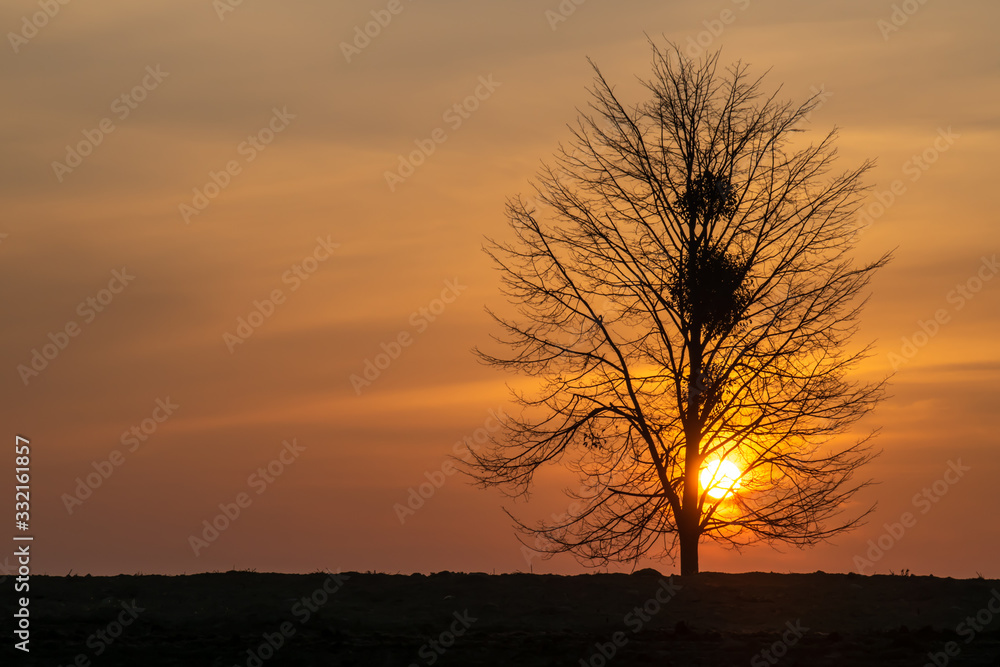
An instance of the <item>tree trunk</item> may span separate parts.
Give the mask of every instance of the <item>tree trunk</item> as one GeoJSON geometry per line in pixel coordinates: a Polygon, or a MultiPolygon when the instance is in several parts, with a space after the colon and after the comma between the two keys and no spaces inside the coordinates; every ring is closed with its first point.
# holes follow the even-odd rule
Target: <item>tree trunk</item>
{"type": "Polygon", "coordinates": [[[682,497],[682,515],[678,523],[681,558],[681,575],[697,574],[699,570],[698,555],[698,544],[700,537],[700,475],[702,463],[701,444],[700,404],[704,372],[703,359],[702,319],[699,311],[704,305],[698,292],[698,241],[695,233],[697,216],[692,215],[690,219],[690,239],[687,251],[689,265],[687,291],[691,298],[691,325],[688,349],[690,356],[690,366],[687,384],[687,409],[683,419],[685,435],[685,473],[682,497]]]}
{"type": "Polygon", "coordinates": [[[696,525],[688,528],[682,528],[679,535],[680,547],[681,575],[685,576],[699,573],[698,549],[700,536],[696,525]]]}

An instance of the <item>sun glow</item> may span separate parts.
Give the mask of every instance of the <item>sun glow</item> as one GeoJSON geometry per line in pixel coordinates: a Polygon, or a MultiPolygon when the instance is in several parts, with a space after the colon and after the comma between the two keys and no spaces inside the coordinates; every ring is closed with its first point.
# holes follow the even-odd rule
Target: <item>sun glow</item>
{"type": "Polygon", "coordinates": [[[738,467],[728,460],[722,459],[705,464],[699,477],[702,488],[707,490],[707,495],[711,498],[716,500],[730,496],[741,487],[739,480],[741,473],[738,467]]]}

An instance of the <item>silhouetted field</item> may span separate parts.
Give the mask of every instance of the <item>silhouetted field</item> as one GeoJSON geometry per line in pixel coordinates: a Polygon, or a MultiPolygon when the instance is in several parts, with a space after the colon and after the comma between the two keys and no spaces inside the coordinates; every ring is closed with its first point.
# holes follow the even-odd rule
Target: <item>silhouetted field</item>
{"type": "MultiPolygon", "coordinates": [[[[674,666],[779,665],[1000,665],[1000,581],[919,577],[816,574],[702,574],[681,579],[646,570],[633,574],[601,574],[580,576],[455,574],[397,575],[351,573],[295,575],[236,572],[183,576],[31,577],[31,654],[15,651],[8,631],[1,662],[5,665],[206,665],[259,667],[263,665],[357,665],[361,666],[456,665],[565,666],[638,665],[674,666]]],[[[4,614],[9,625],[14,608],[12,595],[4,595],[4,614]]]]}

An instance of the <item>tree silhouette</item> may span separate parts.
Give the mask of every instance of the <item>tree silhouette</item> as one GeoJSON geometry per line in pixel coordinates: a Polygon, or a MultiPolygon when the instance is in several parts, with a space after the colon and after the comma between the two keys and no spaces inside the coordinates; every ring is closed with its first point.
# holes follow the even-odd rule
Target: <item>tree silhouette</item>
{"type": "Polygon", "coordinates": [[[857,525],[873,508],[844,513],[853,494],[869,482],[854,480],[854,473],[874,456],[868,437],[852,438],[845,431],[881,399],[885,382],[859,383],[846,377],[869,348],[847,349],[862,304],[860,293],[889,256],[858,266],[849,258],[870,161],[845,172],[833,172],[835,130],[812,144],[793,141],[797,126],[818,104],[817,96],[797,106],[762,91],[762,78],[751,78],[743,62],[721,69],[717,52],[695,62],[673,45],[662,48],[653,43],[653,76],[642,83],[649,97],[633,107],[622,104],[596,65],[591,104],[572,128],[572,139],[538,175],[535,199],[512,198],[506,209],[515,240],[488,242],[486,250],[500,270],[504,295],[516,306],[516,316],[491,315],[504,333],[494,338],[510,350],[504,356],[476,351],[488,364],[537,378],[537,394],[514,393],[524,409],[486,447],[476,450],[466,471],[482,486],[499,486],[512,496],[527,495],[536,469],[560,461],[576,472],[591,491],[571,494],[578,510],[532,527],[511,516],[542,553],[571,552],[588,563],[627,562],[648,554],[675,558],[679,544],[681,574],[698,573],[698,546],[703,536],[737,548],[759,540],[806,546],[857,525]]]}

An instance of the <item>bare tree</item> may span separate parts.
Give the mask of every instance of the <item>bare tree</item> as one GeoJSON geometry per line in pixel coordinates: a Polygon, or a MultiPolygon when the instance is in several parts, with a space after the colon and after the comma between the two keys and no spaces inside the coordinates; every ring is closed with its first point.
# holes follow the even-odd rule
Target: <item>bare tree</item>
{"type": "Polygon", "coordinates": [[[833,172],[835,130],[811,145],[796,140],[797,125],[818,105],[817,96],[797,106],[762,91],[762,78],[752,78],[745,63],[720,68],[718,53],[694,62],[673,45],[663,49],[653,43],[653,77],[641,82],[650,95],[638,105],[623,105],[597,67],[590,106],[572,129],[572,139],[539,174],[532,202],[519,197],[508,201],[507,213],[516,240],[488,243],[487,250],[501,272],[504,295],[518,308],[510,318],[489,311],[504,333],[494,338],[510,348],[504,357],[476,350],[488,364],[538,378],[537,394],[514,393],[524,409],[490,444],[476,451],[467,472],[482,486],[499,486],[512,496],[527,495],[536,469],[560,461],[578,473],[593,492],[577,495],[576,509],[558,520],[531,526],[511,517],[542,553],[571,552],[588,563],[630,562],[644,555],[675,558],[678,544],[682,574],[697,573],[699,542],[703,536],[737,547],[759,540],[808,546],[855,525],[874,508],[844,512],[853,494],[869,482],[853,480],[855,472],[875,455],[866,437],[850,437],[847,429],[881,399],[885,382],[859,383],[846,376],[870,349],[848,349],[869,279],[890,256],[858,266],[850,258],[868,162],[845,172],[833,172]]]}

